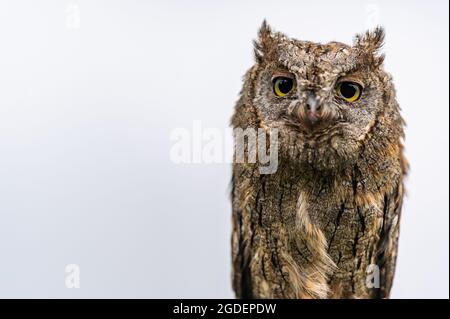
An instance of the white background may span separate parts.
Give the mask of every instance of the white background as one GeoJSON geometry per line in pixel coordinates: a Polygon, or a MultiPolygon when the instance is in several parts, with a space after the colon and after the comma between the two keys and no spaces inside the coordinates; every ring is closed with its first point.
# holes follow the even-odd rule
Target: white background
{"type": "Polygon", "coordinates": [[[449,294],[449,93],[448,1],[215,1],[104,1],[2,1],[0,10],[0,297],[155,297],[233,297],[230,282],[230,238],[229,164],[176,164],[170,161],[170,132],[177,127],[191,129],[194,120],[201,120],[204,127],[227,128],[241,84],[241,77],[252,64],[252,41],[264,17],[276,29],[298,38],[323,42],[334,40],[350,43],[354,35],[378,23],[386,27],[386,68],[394,77],[403,114],[408,124],[406,146],[411,169],[407,182],[408,195],[403,212],[397,273],[392,294],[394,298],[448,298],[449,294]],[[81,289],[65,288],[65,265],[79,264],[81,289]]]}

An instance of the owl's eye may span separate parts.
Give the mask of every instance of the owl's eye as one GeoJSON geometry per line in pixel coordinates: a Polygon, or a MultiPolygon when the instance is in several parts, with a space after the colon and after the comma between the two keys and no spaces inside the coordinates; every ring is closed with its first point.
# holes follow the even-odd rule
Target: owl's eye
{"type": "Polygon", "coordinates": [[[274,92],[277,96],[282,97],[292,91],[295,85],[295,81],[291,78],[285,77],[277,77],[273,79],[273,88],[274,92]]]}
{"type": "Polygon", "coordinates": [[[346,101],[349,102],[353,102],[359,99],[361,95],[362,90],[362,86],[360,84],[353,82],[345,81],[337,84],[336,88],[336,92],[338,96],[342,98],[346,101]]]}

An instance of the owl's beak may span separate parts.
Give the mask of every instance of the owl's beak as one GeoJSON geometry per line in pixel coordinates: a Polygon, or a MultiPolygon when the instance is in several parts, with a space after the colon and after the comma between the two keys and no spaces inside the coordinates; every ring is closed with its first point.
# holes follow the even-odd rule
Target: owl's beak
{"type": "Polygon", "coordinates": [[[307,118],[312,125],[313,125],[319,120],[320,116],[320,110],[321,108],[315,95],[313,93],[308,96],[308,97],[305,105],[306,109],[307,118]]]}
{"type": "Polygon", "coordinates": [[[321,121],[322,109],[321,105],[318,100],[315,94],[312,92],[308,94],[307,99],[304,105],[300,109],[298,113],[299,119],[304,123],[306,127],[312,129],[321,121]]]}

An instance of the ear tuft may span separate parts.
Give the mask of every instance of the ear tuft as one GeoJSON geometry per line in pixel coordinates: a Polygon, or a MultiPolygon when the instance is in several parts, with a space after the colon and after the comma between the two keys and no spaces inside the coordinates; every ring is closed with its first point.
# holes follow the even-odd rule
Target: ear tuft
{"type": "Polygon", "coordinates": [[[374,30],[361,34],[356,35],[354,41],[354,46],[361,50],[361,51],[365,53],[373,59],[372,62],[378,65],[382,64],[385,55],[379,54],[379,50],[383,47],[385,36],[385,32],[383,27],[379,26],[374,29],[374,30]]]}
{"type": "Polygon", "coordinates": [[[384,43],[385,33],[384,29],[380,25],[373,30],[367,32],[363,34],[359,34],[355,36],[354,45],[363,49],[370,52],[375,53],[382,47],[384,43]]]}
{"type": "Polygon", "coordinates": [[[272,31],[266,20],[264,19],[258,33],[258,38],[254,43],[254,51],[257,62],[261,62],[265,54],[267,54],[269,50],[273,43],[273,36],[272,31]]]}

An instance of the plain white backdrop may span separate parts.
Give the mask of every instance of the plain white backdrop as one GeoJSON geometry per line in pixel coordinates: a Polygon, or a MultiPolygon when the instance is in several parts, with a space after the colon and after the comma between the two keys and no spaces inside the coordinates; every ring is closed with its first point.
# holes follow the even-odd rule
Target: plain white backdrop
{"type": "Polygon", "coordinates": [[[412,168],[407,183],[408,196],[403,209],[398,264],[392,298],[449,298],[449,292],[449,31],[448,1],[205,1],[47,1],[2,1],[0,10],[0,297],[62,298],[97,297],[184,297],[233,297],[230,282],[230,241],[229,164],[175,164],[170,159],[170,133],[176,128],[191,128],[195,119],[207,127],[226,129],[241,85],[241,77],[253,62],[252,42],[264,17],[276,29],[301,39],[323,42],[335,40],[350,43],[354,35],[380,23],[386,28],[385,65],[394,78],[407,126],[406,152],[412,168]],[[80,289],[65,287],[65,266],[76,263],[80,270],[80,289]]]}

